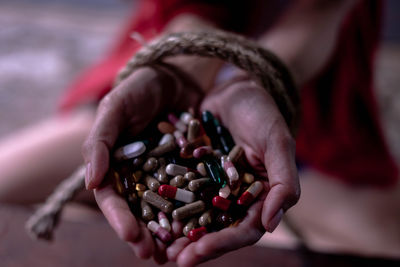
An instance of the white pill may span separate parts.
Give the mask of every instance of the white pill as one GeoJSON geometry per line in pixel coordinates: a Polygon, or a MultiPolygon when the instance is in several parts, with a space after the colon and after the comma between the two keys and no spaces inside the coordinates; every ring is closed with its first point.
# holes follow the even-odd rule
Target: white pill
{"type": "Polygon", "coordinates": [[[124,159],[128,159],[137,157],[144,153],[146,151],[146,147],[144,143],[140,141],[138,141],[133,143],[132,143],[119,148],[115,151],[114,156],[115,158],[119,160],[124,159]]]}

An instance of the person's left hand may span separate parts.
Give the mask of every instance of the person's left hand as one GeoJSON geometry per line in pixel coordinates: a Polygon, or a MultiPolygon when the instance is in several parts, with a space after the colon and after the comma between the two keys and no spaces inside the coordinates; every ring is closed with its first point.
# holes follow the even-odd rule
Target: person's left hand
{"type": "Polygon", "coordinates": [[[265,188],[264,192],[250,208],[244,220],[235,227],[226,228],[218,232],[210,233],[192,244],[188,238],[183,237],[175,241],[167,250],[168,259],[177,262],[179,266],[192,266],[216,257],[233,250],[253,244],[259,240],[265,231],[272,232],[278,225],[284,212],[298,201],[300,194],[300,189],[295,161],[295,143],[286,124],[273,99],[266,90],[250,79],[238,77],[232,81],[210,92],[206,97],[202,105],[202,110],[208,110],[218,117],[231,133],[237,145],[243,146],[248,162],[258,175],[268,177],[268,182],[264,182],[265,188]]]}

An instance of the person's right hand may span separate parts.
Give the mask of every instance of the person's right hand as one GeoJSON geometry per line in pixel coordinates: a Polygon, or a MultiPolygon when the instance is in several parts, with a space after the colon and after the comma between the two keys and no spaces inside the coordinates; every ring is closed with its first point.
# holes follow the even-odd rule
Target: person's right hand
{"type": "Polygon", "coordinates": [[[110,158],[110,153],[120,135],[128,133],[134,136],[143,130],[149,122],[153,120],[157,114],[163,110],[186,110],[190,107],[197,107],[202,97],[202,91],[192,83],[189,78],[172,66],[143,67],[135,71],[100,101],[94,124],[83,146],[83,154],[87,168],[85,180],[87,189],[94,189],[95,198],[101,210],[119,237],[130,245],[137,256],[141,258],[148,258],[153,255],[157,262],[162,263],[166,261],[165,252],[165,246],[160,242],[155,241],[144,223],[133,216],[125,200],[118,195],[107,181],[102,181],[109,168],[110,158]]]}

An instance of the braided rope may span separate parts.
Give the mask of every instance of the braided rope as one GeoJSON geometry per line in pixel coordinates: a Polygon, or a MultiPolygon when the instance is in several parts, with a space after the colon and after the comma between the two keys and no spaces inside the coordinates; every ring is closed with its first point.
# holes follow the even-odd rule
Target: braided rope
{"type": "MultiPolygon", "coordinates": [[[[279,108],[293,136],[296,135],[299,111],[297,91],[290,75],[286,68],[274,54],[260,47],[254,42],[234,34],[218,31],[213,32],[177,33],[167,35],[142,47],[119,74],[114,85],[116,86],[136,69],[143,66],[150,66],[161,62],[164,57],[179,55],[193,55],[218,58],[235,65],[259,79],[267,91],[271,94],[279,108]]],[[[36,211],[26,223],[26,228],[30,235],[36,238],[51,239],[52,234],[63,206],[76,195],[76,193],[84,188],[84,166],[80,166],[73,174],[59,185],[41,208],[36,211]]]]}
{"type": "Polygon", "coordinates": [[[115,82],[115,86],[130,75],[137,68],[156,64],[160,62],[166,57],[180,55],[192,55],[208,57],[216,57],[232,64],[246,71],[260,80],[265,89],[269,92],[274,99],[288,126],[293,136],[296,136],[298,124],[299,104],[299,97],[293,81],[289,72],[285,66],[274,54],[267,50],[262,48],[256,43],[241,36],[235,34],[219,31],[211,32],[189,32],[173,33],[162,37],[142,47],[120,72],[115,82]]]}

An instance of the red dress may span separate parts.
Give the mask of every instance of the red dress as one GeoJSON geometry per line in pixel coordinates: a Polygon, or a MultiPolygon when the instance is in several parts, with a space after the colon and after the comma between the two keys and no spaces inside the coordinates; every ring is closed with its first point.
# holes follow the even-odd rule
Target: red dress
{"type": "MultiPolygon", "coordinates": [[[[388,186],[397,182],[398,172],[396,165],[387,148],[380,125],[378,109],[374,94],[373,74],[374,58],[379,38],[382,5],[380,1],[369,0],[359,2],[349,14],[342,25],[338,41],[333,55],[323,70],[311,81],[301,89],[302,113],[302,120],[297,140],[297,156],[300,161],[350,184],[365,185],[388,186]]],[[[263,1],[244,1],[240,4],[223,4],[224,0],[216,1],[182,0],[143,0],[133,16],[119,42],[112,52],[105,60],[88,71],[68,90],[60,106],[65,110],[89,101],[98,101],[108,92],[118,71],[140,46],[128,36],[136,30],[146,39],[150,39],[160,32],[170,19],[181,13],[193,13],[217,23],[222,27],[230,30],[243,31],[253,23],[259,21],[260,12],[256,5],[263,1]]]]}

